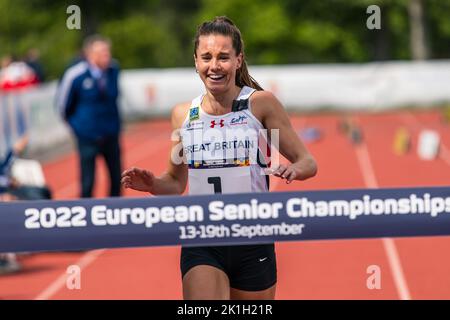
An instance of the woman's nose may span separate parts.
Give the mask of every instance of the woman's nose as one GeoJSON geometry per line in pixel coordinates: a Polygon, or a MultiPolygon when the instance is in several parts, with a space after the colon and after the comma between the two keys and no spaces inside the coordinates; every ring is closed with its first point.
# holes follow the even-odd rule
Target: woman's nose
{"type": "Polygon", "coordinates": [[[212,66],[211,64],[211,69],[215,70],[219,70],[220,68],[220,61],[217,59],[213,59],[211,60],[212,66]]]}

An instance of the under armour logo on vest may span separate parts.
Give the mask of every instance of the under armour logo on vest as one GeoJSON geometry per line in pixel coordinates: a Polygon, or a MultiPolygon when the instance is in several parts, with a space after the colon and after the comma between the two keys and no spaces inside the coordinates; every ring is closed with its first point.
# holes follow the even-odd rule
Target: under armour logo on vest
{"type": "Polygon", "coordinates": [[[216,125],[220,125],[220,127],[224,127],[224,121],[222,118],[219,123],[217,123],[215,122],[217,121],[213,120],[211,122],[210,128],[214,128],[216,125]]]}

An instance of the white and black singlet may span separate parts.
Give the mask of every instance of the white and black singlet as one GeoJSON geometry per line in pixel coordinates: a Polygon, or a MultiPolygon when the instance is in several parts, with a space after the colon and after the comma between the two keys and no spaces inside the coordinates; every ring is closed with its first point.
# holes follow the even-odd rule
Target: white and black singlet
{"type": "Polygon", "coordinates": [[[262,169],[265,165],[261,150],[266,144],[265,140],[261,141],[265,134],[265,130],[262,124],[251,112],[250,97],[256,90],[244,86],[233,104],[232,112],[222,115],[211,115],[203,111],[201,105],[204,95],[199,96],[192,101],[188,114],[181,129],[183,149],[189,169],[189,195],[221,193],[268,192],[267,177],[262,169]]]}

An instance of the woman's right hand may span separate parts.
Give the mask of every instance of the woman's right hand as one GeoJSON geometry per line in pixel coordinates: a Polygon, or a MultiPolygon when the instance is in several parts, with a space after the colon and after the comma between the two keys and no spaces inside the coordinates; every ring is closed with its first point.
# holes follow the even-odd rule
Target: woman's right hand
{"type": "Polygon", "coordinates": [[[143,169],[133,167],[126,170],[122,173],[121,179],[121,183],[124,188],[129,188],[140,191],[152,193],[155,177],[150,171],[143,169]]]}

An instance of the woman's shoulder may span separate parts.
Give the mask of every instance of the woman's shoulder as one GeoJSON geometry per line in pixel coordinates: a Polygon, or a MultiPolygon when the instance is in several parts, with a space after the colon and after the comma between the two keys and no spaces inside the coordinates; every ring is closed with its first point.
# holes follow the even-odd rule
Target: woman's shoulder
{"type": "Polygon", "coordinates": [[[250,97],[250,102],[253,114],[262,122],[266,116],[275,115],[283,109],[284,109],[279,101],[273,93],[269,91],[255,91],[250,97]]]}
{"type": "Polygon", "coordinates": [[[172,108],[171,119],[173,126],[180,129],[184,121],[187,117],[191,104],[191,102],[184,102],[186,103],[181,103],[176,105],[172,108]]]}
{"type": "Polygon", "coordinates": [[[278,101],[274,94],[272,92],[263,90],[256,90],[250,97],[250,101],[253,105],[258,104],[270,104],[276,101],[278,101]]]}

